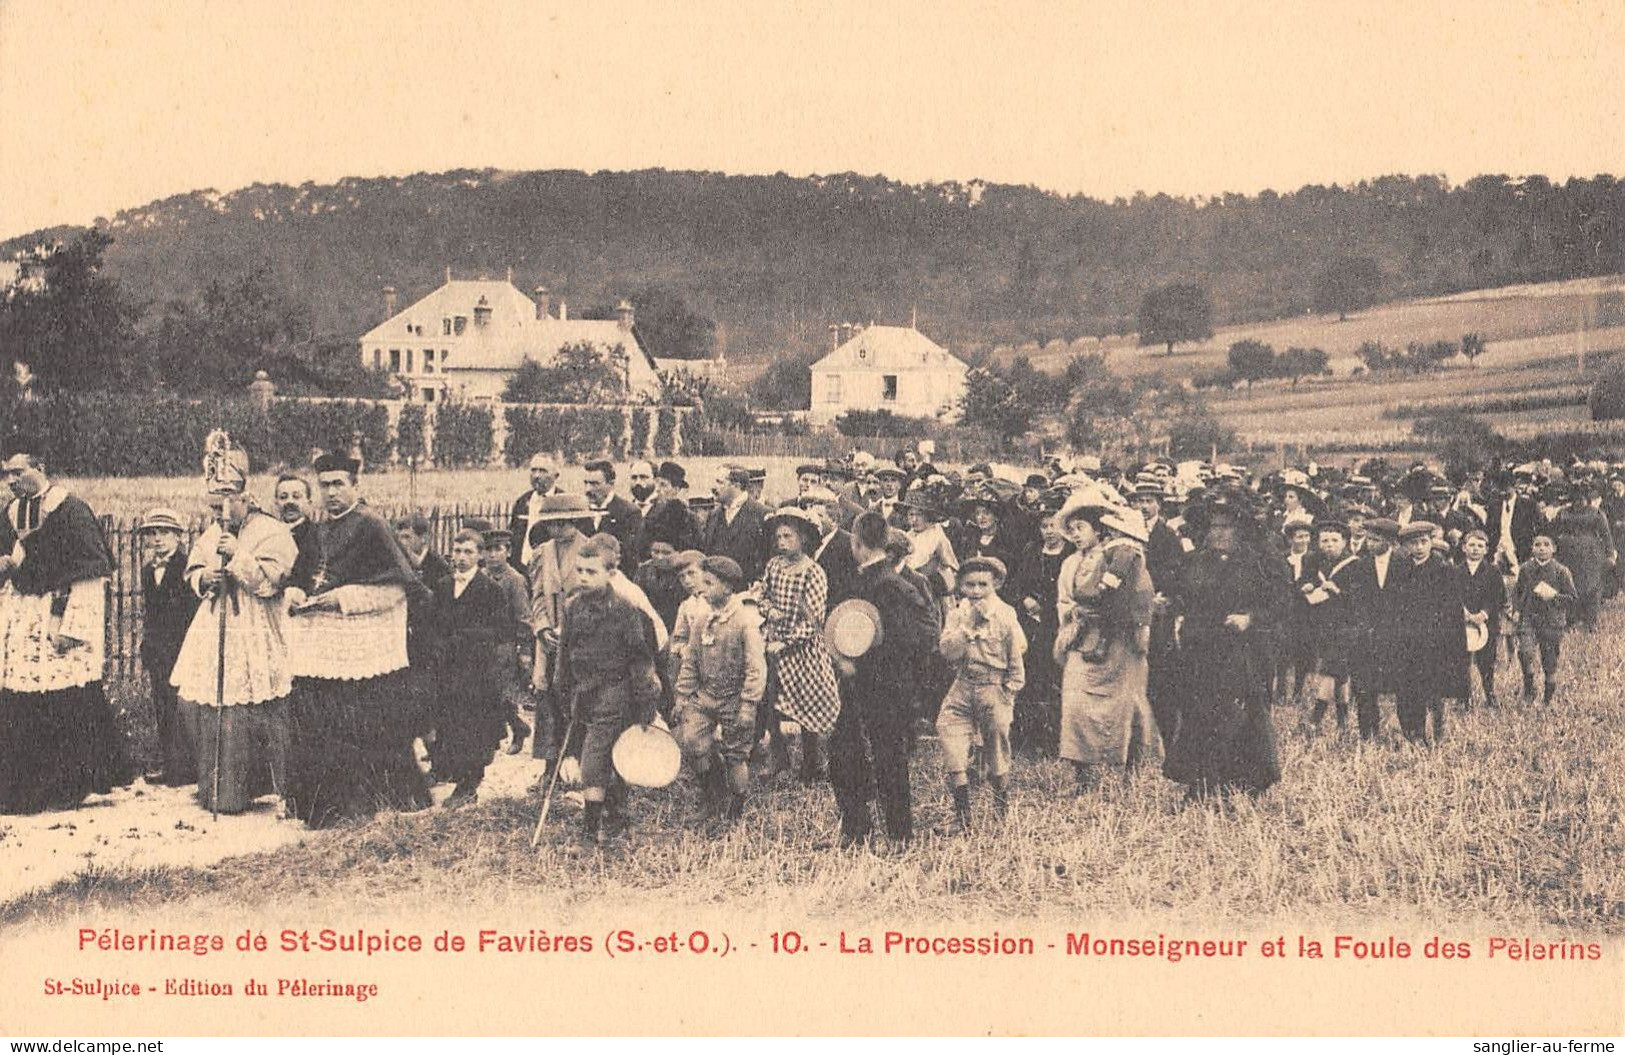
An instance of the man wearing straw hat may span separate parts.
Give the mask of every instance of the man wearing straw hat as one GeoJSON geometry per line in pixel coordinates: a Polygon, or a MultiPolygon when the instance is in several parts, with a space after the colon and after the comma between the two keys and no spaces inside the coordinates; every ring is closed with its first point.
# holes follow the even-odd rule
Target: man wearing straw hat
{"type": "Polygon", "coordinates": [[[283,588],[299,555],[287,524],[262,511],[246,491],[248,455],[238,448],[208,463],[205,482],[216,518],[193,547],[186,571],[186,582],[195,596],[206,599],[191,620],[171,679],[182,706],[181,714],[198,762],[198,799],[205,808],[229,814],[245,812],[255,797],[268,789],[285,797],[291,732],[286,701],[294,682],[284,629],[283,588]]]}

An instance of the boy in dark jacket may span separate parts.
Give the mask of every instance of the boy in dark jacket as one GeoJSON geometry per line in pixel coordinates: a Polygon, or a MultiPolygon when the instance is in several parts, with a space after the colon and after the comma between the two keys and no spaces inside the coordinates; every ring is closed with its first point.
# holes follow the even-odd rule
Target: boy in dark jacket
{"type": "Polygon", "coordinates": [[[616,739],[630,726],[654,721],[660,697],[660,684],[655,667],[656,657],[642,611],[617,595],[609,582],[613,563],[602,544],[591,539],[578,550],[575,574],[578,591],[568,600],[561,637],[555,690],[568,705],[568,711],[580,732],[579,756],[584,803],[582,835],[584,843],[602,844],[606,802],[614,791],[615,821],[622,821],[618,808],[624,796],[610,758],[616,739]]]}
{"type": "Polygon", "coordinates": [[[453,538],[451,572],[433,584],[433,618],[437,696],[435,768],[457,785],[445,805],[452,808],[474,802],[486,770],[506,728],[509,706],[502,693],[503,665],[513,666],[514,617],[504,591],[480,569],[484,540],[479,532],[464,528],[453,538]]]}
{"type": "Polygon", "coordinates": [[[170,684],[171,674],[200,599],[186,584],[187,550],[182,544],[183,528],[178,515],[168,508],[154,508],[143,517],[139,530],[145,551],[141,575],[143,603],[143,620],[140,656],[150,682],[159,743],[162,754],[162,771],[151,776],[151,782],[180,787],[197,782],[196,763],[176,716],[176,688],[170,684]]]}
{"type": "Polygon", "coordinates": [[[1534,666],[1537,653],[1544,678],[1542,702],[1550,705],[1556,692],[1558,663],[1562,638],[1567,625],[1568,609],[1578,599],[1571,571],[1555,558],[1555,544],[1548,535],[1536,535],[1531,544],[1531,558],[1520,565],[1511,600],[1518,619],[1519,657],[1523,675],[1524,698],[1531,702],[1534,698],[1534,666]]]}
{"type": "Polygon", "coordinates": [[[841,677],[842,709],[829,745],[829,772],[841,818],[841,845],[853,846],[867,839],[872,832],[871,800],[878,796],[889,837],[904,845],[912,838],[912,815],[909,784],[912,683],[922,657],[936,646],[938,622],[919,592],[898,577],[886,552],[888,525],[880,514],[868,511],[855,520],[852,534],[854,555],[859,565],[854,596],[875,605],[881,615],[881,641],[858,659],[836,658],[836,668],[841,677]]]}

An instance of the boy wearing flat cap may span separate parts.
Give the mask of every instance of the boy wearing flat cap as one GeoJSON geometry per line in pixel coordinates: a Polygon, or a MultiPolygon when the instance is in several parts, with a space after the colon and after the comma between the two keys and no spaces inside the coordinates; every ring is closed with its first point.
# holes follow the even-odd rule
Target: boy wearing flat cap
{"type": "Polygon", "coordinates": [[[1397,711],[1404,736],[1412,742],[1428,744],[1431,718],[1431,742],[1436,744],[1444,737],[1444,699],[1464,696],[1466,650],[1465,625],[1460,583],[1453,569],[1434,552],[1435,524],[1415,519],[1398,532],[1404,552],[1404,571],[1396,577],[1395,609],[1401,630],[1396,689],[1397,711]]]}
{"type": "Polygon", "coordinates": [[[759,614],[745,601],[743,572],[732,558],[711,556],[699,563],[700,593],[709,608],[697,635],[684,650],[675,689],[677,738],[700,783],[707,817],[724,814],[733,821],[742,816],[749,779],[748,758],[756,736],[756,720],[767,686],[766,655],[759,614]]]}
{"type": "Polygon", "coordinates": [[[964,602],[952,610],[940,637],[939,650],[953,669],[954,679],[936,721],[958,825],[962,831],[970,827],[969,762],[973,741],[980,740],[996,812],[1002,818],[1007,810],[1007,784],[1010,767],[1009,736],[1016,695],[1025,684],[1024,654],[1028,645],[1014,609],[996,594],[1008,576],[1004,563],[996,557],[971,557],[960,567],[959,592],[964,602]]]}

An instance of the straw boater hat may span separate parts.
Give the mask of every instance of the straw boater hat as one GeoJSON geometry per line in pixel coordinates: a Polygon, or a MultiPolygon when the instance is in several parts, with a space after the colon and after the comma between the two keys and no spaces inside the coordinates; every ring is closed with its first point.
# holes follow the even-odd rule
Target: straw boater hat
{"type": "Polygon", "coordinates": [[[141,519],[138,531],[142,533],[163,530],[185,533],[178,513],[167,507],[156,507],[147,511],[141,519]]]}

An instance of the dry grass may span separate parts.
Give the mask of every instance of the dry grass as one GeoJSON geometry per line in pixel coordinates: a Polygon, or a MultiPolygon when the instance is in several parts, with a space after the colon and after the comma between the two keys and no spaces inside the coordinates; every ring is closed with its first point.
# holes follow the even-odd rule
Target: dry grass
{"type": "MultiPolygon", "coordinates": [[[[923,750],[914,768],[915,818],[924,835],[906,852],[846,852],[825,848],[837,825],[828,788],[760,789],[738,831],[716,839],[683,824],[695,804],[687,786],[635,798],[636,830],[628,846],[578,860],[566,856],[574,813],[561,810],[539,854],[527,848],[536,801],[503,798],[464,811],[385,816],[363,827],[312,836],[302,845],[200,868],[91,872],[0,906],[0,924],[77,918],[81,913],[167,907],[197,913],[298,909],[302,916],[356,919],[423,906],[515,905],[565,918],[615,905],[646,912],[774,912],[789,920],[837,920],[849,924],[959,918],[1153,918],[1166,925],[1314,918],[1328,923],[1407,920],[1418,926],[1621,933],[1625,927],[1625,699],[1613,689],[1625,671],[1625,616],[1611,610],[1600,633],[1573,636],[1565,656],[1569,689],[1554,708],[1515,703],[1496,712],[1453,713],[1448,741],[1431,753],[1398,743],[1391,717],[1383,741],[1371,746],[1333,734],[1310,740],[1296,707],[1276,711],[1285,780],[1261,800],[1237,799],[1225,806],[1182,806],[1178,789],[1149,770],[1075,798],[1067,768],[1049,760],[1018,763],[1014,812],[1002,829],[981,814],[981,828],[967,838],[943,834],[949,818],[932,745],[923,750]]],[[[1517,682],[1503,667],[1503,687],[1517,682]]]]}

